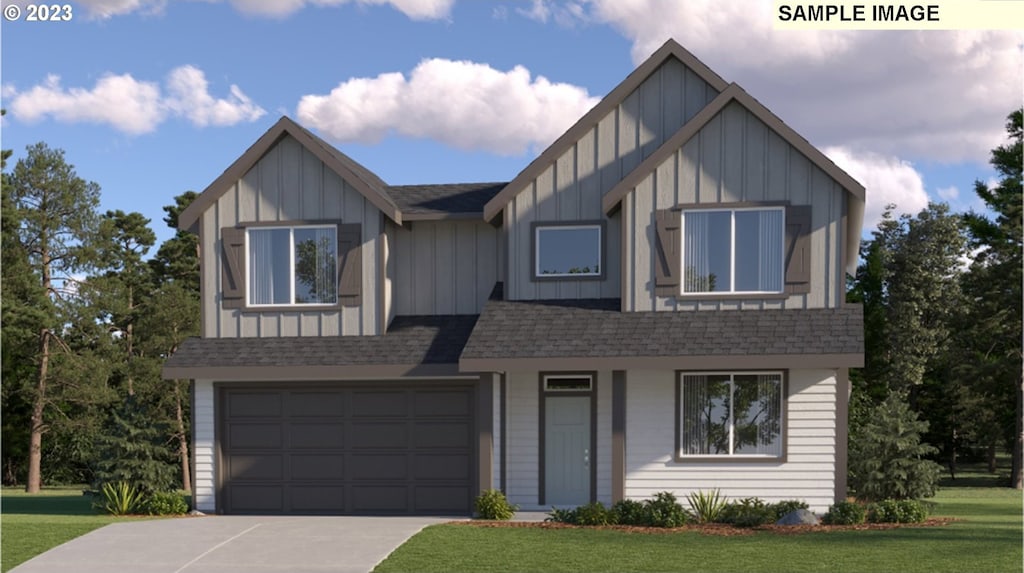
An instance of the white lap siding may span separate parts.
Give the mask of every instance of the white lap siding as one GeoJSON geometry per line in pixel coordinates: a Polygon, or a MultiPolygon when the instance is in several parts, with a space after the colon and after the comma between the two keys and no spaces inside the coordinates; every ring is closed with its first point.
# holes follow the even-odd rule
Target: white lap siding
{"type": "Polygon", "coordinates": [[[791,370],[789,374],[786,422],[786,463],[752,462],[677,462],[672,459],[675,443],[676,373],[671,371],[630,371],[627,376],[626,453],[625,497],[636,499],[648,498],[658,491],[671,491],[682,500],[689,492],[718,490],[728,498],[758,497],[770,502],[788,499],[805,500],[815,512],[824,512],[833,501],[835,484],[836,388],[835,372],[831,370],[791,370]]]}
{"type": "Polygon", "coordinates": [[[212,380],[196,380],[194,386],[194,408],[192,414],[192,421],[194,432],[193,454],[195,473],[193,477],[193,495],[195,508],[204,512],[215,512],[215,464],[214,429],[215,425],[214,406],[214,393],[212,380]]]}

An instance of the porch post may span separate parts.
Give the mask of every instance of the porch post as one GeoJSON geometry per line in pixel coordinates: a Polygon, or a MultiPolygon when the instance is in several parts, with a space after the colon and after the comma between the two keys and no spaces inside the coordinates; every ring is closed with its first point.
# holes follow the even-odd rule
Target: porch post
{"type": "Polygon", "coordinates": [[[477,429],[478,491],[481,492],[493,488],[493,412],[494,384],[498,378],[498,373],[481,373],[477,388],[477,405],[476,409],[477,429]]]}
{"type": "Polygon", "coordinates": [[[625,498],[625,435],[626,413],[626,371],[617,370],[612,372],[612,446],[611,459],[612,481],[612,502],[615,503],[625,498]]]}

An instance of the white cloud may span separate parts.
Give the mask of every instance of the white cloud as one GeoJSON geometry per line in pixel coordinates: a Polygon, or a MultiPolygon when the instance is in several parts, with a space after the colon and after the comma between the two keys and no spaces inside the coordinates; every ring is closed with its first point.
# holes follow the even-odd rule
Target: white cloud
{"type": "Polygon", "coordinates": [[[531,5],[529,9],[519,8],[515,9],[518,13],[528,18],[542,23],[546,23],[550,17],[551,11],[548,3],[544,0],[532,0],[531,5]]]}
{"type": "Polygon", "coordinates": [[[59,76],[49,75],[43,83],[22,91],[10,85],[4,85],[3,92],[13,118],[30,123],[49,117],[58,122],[107,124],[120,131],[134,135],[152,132],[169,116],[184,117],[197,127],[230,125],[245,121],[252,121],[264,115],[264,110],[256,105],[235,85],[230,86],[230,97],[218,100],[209,94],[208,84],[202,71],[192,66],[180,66],[168,75],[166,96],[157,83],[137,80],[130,74],[107,74],[102,76],[91,89],[62,87],[59,76]]]}
{"type": "Polygon", "coordinates": [[[947,187],[941,188],[936,189],[936,193],[938,197],[945,201],[953,201],[959,197],[959,189],[955,186],[951,186],[947,187]]]}
{"type": "Polygon", "coordinates": [[[922,31],[892,32],[844,31],[775,31],[772,24],[772,0],[582,0],[565,4],[585,7],[581,18],[609,24],[633,42],[633,58],[638,64],[672,36],[728,81],[736,81],[817,146],[836,145],[883,154],[951,162],[967,160],[986,163],[990,149],[1004,140],[1005,115],[1021,103],[1024,68],[1020,34],[1012,31],[922,31]]]}
{"type": "Polygon", "coordinates": [[[175,69],[168,76],[167,87],[170,94],[166,100],[168,106],[175,114],[188,118],[195,126],[204,127],[208,125],[221,126],[231,125],[245,121],[254,121],[264,115],[265,111],[254,103],[235,85],[230,86],[230,97],[223,99],[215,99],[209,94],[207,81],[203,72],[197,68],[186,65],[175,69]]]}
{"type": "MultiPolygon", "coordinates": [[[[350,3],[362,5],[390,5],[413,20],[442,19],[448,17],[455,0],[228,0],[239,12],[271,17],[285,17],[308,6],[333,6],[350,3]]],[[[94,18],[105,19],[138,11],[153,13],[161,12],[168,5],[168,0],[79,0],[78,4],[84,7],[87,13],[94,18]]],[[[23,5],[31,2],[20,0],[16,3],[23,5]]],[[[211,2],[222,0],[203,0],[211,2]]]]}
{"type": "Polygon", "coordinates": [[[921,174],[908,162],[892,156],[887,156],[871,153],[857,152],[841,147],[828,147],[821,150],[840,167],[866,187],[866,201],[864,221],[864,229],[869,230],[874,228],[881,219],[882,214],[888,204],[895,204],[894,214],[915,214],[926,207],[929,201],[921,174]]]}
{"type": "Polygon", "coordinates": [[[414,138],[429,138],[460,149],[480,149],[501,154],[521,154],[532,146],[543,147],[552,141],[599,101],[582,88],[564,83],[553,83],[541,76],[533,78],[525,67],[518,66],[506,72],[494,69],[485,64],[441,59],[428,59],[421,62],[407,78],[401,73],[386,73],[373,78],[352,78],[340,84],[327,95],[306,95],[299,101],[297,115],[302,123],[317,128],[336,141],[376,142],[391,133],[414,138]]]}

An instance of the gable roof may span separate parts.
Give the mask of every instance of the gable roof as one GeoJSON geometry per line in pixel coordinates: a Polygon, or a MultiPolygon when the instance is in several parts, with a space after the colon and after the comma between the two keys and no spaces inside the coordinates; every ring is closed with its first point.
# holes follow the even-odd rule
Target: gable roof
{"type": "Polygon", "coordinates": [[[200,215],[223,195],[275,145],[285,136],[291,136],[398,225],[402,223],[402,214],[396,203],[387,193],[387,184],[375,174],[286,116],[282,116],[272,127],[251,146],[197,197],[179,216],[179,229],[190,229],[198,222],[200,215]]]}
{"type": "Polygon", "coordinates": [[[727,82],[674,40],[669,39],[578,121],[536,158],[492,199],[484,207],[484,219],[490,222],[500,214],[507,204],[530,181],[537,177],[545,169],[573,145],[588,131],[598,124],[600,120],[619,105],[667,60],[674,57],[718,91],[722,91],[728,86],[727,82]]]}
{"type": "Polygon", "coordinates": [[[700,132],[702,128],[731,102],[736,102],[756,117],[835,181],[849,193],[851,197],[845,243],[846,249],[847,273],[855,273],[859,249],[859,236],[863,218],[865,195],[865,188],[820,151],[744,90],[737,83],[732,83],[727,87],[632,171],[625,176],[602,197],[602,207],[606,214],[611,214],[619,205],[623,198],[656,169],[664,161],[700,132]]]}

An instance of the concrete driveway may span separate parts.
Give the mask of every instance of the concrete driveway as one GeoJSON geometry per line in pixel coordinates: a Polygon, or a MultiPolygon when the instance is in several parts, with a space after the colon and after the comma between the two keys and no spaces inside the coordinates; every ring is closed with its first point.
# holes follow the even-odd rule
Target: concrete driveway
{"type": "Polygon", "coordinates": [[[118,523],[106,526],[55,548],[13,569],[11,573],[112,573],[297,573],[308,572],[367,573],[396,548],[427,525],[446,522],[453,518],[413,517],[309,517],[208,516],[118,523]]]}

